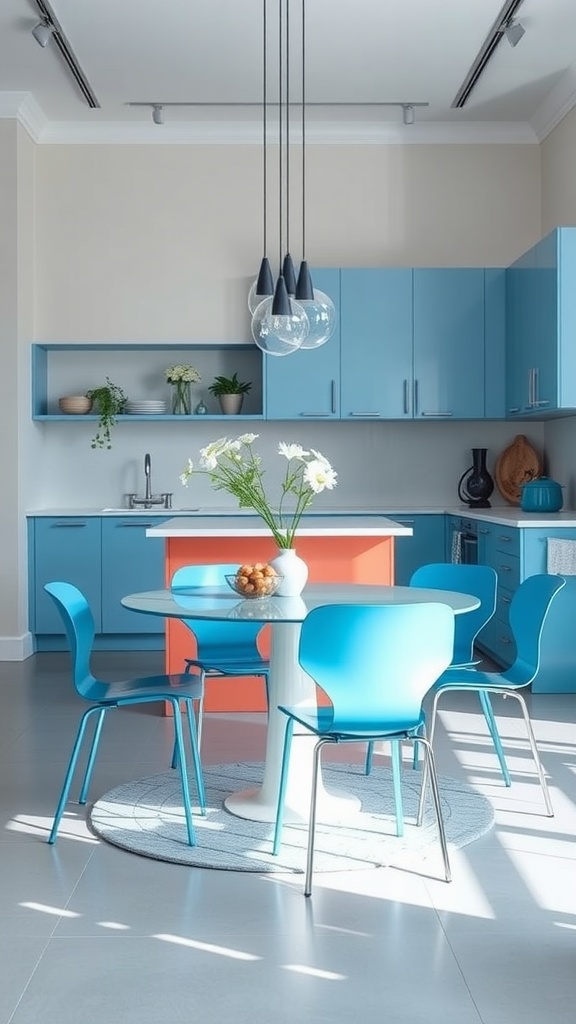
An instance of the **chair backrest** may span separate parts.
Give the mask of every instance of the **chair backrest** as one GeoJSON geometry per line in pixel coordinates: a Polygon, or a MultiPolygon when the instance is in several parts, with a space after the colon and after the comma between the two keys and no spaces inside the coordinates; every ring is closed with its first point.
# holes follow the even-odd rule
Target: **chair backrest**
{"type": "Polygon", "coordinates": [[[516,646],[516,658],[512,665],[502,673],[503,678],[516,685],[528,685],[536,677],[540,664],[541,641],[544,626],[554,600],[562,589],[566,586],[566,581],[562,576],[546,574],[537,574],[526,578],[515,591],[509,608],[509,621],[516,646]]]}
{"type": "Polygon", "coordinates": [[[94,622],[91,610],[85,597],[79,589],[67,582],[49,582],[43,587],[54,601],[63,620],[71,652],[73,681],[78,694],[89,699],[98,699],[98,690],[101,685],[103,690],[105,684],[99,684],[90,671],[90,662],[95,632],[94,622]]]}
{"type": "Polygon", "coordinates": [[[379,723],[396,723],[399,729],[418,723],[423,697],[451,662],[454,637],[454,613],[447,605],[431,603],[401,605],[342,604],[322,606],[312,610],[302,624],[299,652],[300,665],[328,695],[332,706],[332,729],[347,731],[378,729],[379,723]]]}
{"type": "MultiPolygon", "coordinates": [[[[216,661],[224,655],[228,659],[241,661],[259,658],[257,639],[263,624],[254,622],[231,620],[224,622],[187,618],[182,620],[195,636],[198,649],[198,661],[216,661]]],[[[179,568],[172,576],[171,590],[210,586],[228,586],[225,576],[235,574],[238,568],[238,563],[228,564],[190,565],[179,568]]],[[[233,596],[232,589],[229,596],[233,596]]]]}
{"type": "Polygon", "coordinates": [[[474,642],[480,631],[495,613],[497,594],[497,573],[490,566],[447,563],[430,563],[419,568],[414,572],[410,580],[410,586],[437,589],[472,594],[480,600],[478,609],[455,616],[455,631],[453,664],[465,664],[472,661],[474,654],[474,642]]]}

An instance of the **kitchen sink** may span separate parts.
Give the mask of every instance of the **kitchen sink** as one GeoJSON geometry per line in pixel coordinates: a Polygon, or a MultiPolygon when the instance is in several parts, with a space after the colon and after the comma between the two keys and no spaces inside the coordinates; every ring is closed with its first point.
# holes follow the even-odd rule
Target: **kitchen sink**
{"type": "Polygon", "coordinates": [[[175,513],[180,513],[199,512],[200,508],[176,508],[168,509],[158,506],[154,506],[150,508],[137,508],[131,509],[124,507],[108,507],[101,509],[102,512],[117,513],[124,515],[141,515],[160,514],[168,516],[175,513]]]}

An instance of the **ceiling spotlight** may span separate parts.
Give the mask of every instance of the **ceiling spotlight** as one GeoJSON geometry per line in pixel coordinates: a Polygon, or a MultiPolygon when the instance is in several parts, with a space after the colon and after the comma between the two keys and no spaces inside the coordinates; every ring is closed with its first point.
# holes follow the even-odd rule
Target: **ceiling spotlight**
{"type": "Polygon", "coordinates": [[[411,104],[401,104],[403,113],[403,123],[406,125],[413,125],[415,117],[414,106],[411,104]]]}
{"type": "Polygon", "coordinates": [[[53,27],[47,20],[43,20],[36,25],[31,31],[34,38],[39,45],[44,48],[48,44],[53,32],[53,27]]]}
{"type": "Polygon", "coordinates": [[[152,118],[154,123],[158,125],[164,124],[163,104],[152,104],[152,118]]]}
{"type": "Polygon", "coordinates": [[[514,19],[505,25],[503,30],[510,46],[515,47],[519,42],[525,33],[525,30],[521,22],[514,19]]]}

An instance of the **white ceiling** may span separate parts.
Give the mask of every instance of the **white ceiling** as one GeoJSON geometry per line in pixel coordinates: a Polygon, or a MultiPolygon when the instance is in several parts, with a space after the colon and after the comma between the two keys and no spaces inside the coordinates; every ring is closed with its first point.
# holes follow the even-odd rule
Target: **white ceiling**
{"type": "MultiPolygon", "coordinates": [[[[503,37],[463,109],[451,109],[453,101],[488,34],[506,4],[504,0],[306,0],[306,111],[309,139],[432,141],[485,140],[535,141],[543,138],[576,102],[576,0],[523,0],[517,15],[527,31],[514,49],[503,37]],[[428,103],[416,109],[415,125],[404,126],[401,108],[384,103],[428,103]]],[[[203,138],[256,140],[262,134],[262,0],[50,0],[50,6],[101,108],[89,109],[52,39],[43,50],[30,33],[40,19],[36,0],[0,0],[0,117],[18,116],[38,141],[191,141],[203,138]],[[196,104],[164,107],[164,125],[152,124],[151,109],[129,103],[196,104]]],[[[301,0],[289,0],[291,16],[291,96],[300,102],[301,0]]],[[[269,39],[268,84],[270,100],[278,84],[278,0],[267,0],[269,39]]]]}

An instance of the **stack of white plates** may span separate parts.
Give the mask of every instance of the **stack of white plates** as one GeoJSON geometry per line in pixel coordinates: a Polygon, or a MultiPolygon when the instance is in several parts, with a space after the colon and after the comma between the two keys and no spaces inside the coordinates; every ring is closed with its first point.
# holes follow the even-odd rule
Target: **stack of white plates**
{"type": "Polygon", "coordinates": [[[126,405],[126,413],[130,414],[145,415],[161,415],[166,413],[166,401],[162,400],[129,400],[126,405]]]}

